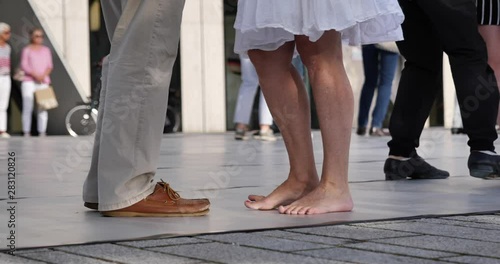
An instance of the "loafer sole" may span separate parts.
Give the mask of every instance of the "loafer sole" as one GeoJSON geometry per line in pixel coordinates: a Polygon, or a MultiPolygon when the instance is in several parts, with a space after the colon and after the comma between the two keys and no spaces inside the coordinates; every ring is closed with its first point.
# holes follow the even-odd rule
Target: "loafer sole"
{"type": "Polygon", "coordinates": [[[203,216],[208,214],[210,210],[206,208],[206,210],[198,212],[190,213],[146,213],[119,211],[104,211],[100,212],[103,216],[116,217],[184,217],[199,216],[203,216]]]}

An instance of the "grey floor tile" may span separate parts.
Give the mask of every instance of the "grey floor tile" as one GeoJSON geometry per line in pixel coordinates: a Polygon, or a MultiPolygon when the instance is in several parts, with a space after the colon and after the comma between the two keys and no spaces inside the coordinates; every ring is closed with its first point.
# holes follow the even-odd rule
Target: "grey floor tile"
{"type": "Polygon", "coordinates": [[[473,239],[492,242],[500,242],[500,230],[494,230],[480,229],[460,226],[435,223],[428,222],[422,221],[417,222],[402,223],[382,225],[378,225],[375,227],[387,230],[401,231],[408,232],[417,233],[425,235],[434,235],[452,237],[462,238],[467,239],[473,239]]]}
{"type": "Polygon", "coordinates": [[[185,245],[151,249],[151,250],[163,252],[180,256],[188,256],[202,260],[226,263],[297,263],[309,263],[313,264],[334,263],[338,263],[333,261],[304,256],[282,253],[274,251],[258,249],[249,247],[225,244],[214,242],[215,243],[192,245],[185,245]]]}
{"type": "Polygon", "coordinates": [[[5,264],[41,264],[45,262],[43,262],[37,261],[28,259],[20,256],[12,256],[4,253],[0,253],[0,263],[5,264]]]}
{"type": "Polygon", "coordinates": [[[85,256],[124,263],[144,263],[147,259],[147,263],[155,264],[156,263],[160,264],[169,263],[196,263],[196,260],[163,254],[146,250],[111,244],[99,244],[95,245],[74,246],[58,248],[57,250],[73,253],[85,256]]]}
{"type": "Polygon", "coordinates": [[[441,259],[443,260],[460,263],[465,263],[467,264],[472,263],[491,264],[496,264],[500,263],[500,258],[488,258],[484,257],[466,256],[459,256],[457,257],[445,258],[441,259]]]}
{"type": "Polygon", "coordinates": [[[345,261],[359,263],[365,263],[369,264],[378,263],[404,264],[413,263],[424,263],[428,264],[439,263],[443,263],[443,262],[426,259],[416,258],[396,255],[384,253],[379,253],[366,251],[347,248],[334,248],[330,249],[326,249],[297,252],[295,253],[316,257],[324,258],[341,261],[345,261]]]}
{"type": "Polygon", "coordinates": [[[206,243],[206,241],[204,240],[199,239],[191,237],[181,237],[177,238],[158,239],[148,240],[135,241],[127,242],[123,242],[115,243],[119,245],[124,245],[141,248],[145,248],[163,246],[180,245],[187,244],[206,243]]]}
{"type": "Polygon", "coordinates": [[[422,236],[403,238],[381,239],[376,242],[386,243],[395,245],[412,247],[424,249],[428,249],[462,254],[500,258],[500,243],[488,242],[456,238],[425,235],[426,236],[422,236]]]}
{"type": "Polygon", "coordinates": [[[319,244],[308,242],[280,238],[261,236],[249,233],[234,233],[232,234],[213,235],[203,236],[198,237],[204,239],[213,241],[231,243],[237,245],[248,246],[257,248],[288,252],[300,250],[316,249],[332,247],[324,244],[319,244]]]}
{"type": "Polygon", "coordinates": [[[290,229],[288,231],[300,233],[312,234],[317,235],[326,236],[330,236],[340,238],[362,240],[367,240],[384,238],[403,237],[416,235],[413,233],[379,229],[363,227],[355,226],[345,226],[337,225],[335,226],[331,226],[310,228],[290,229]]]}
{"type": "Polygon", "coordinates": [[[438,258],[447,257],[457,256],[457,254],[447,252],[428,250],[402,246],[384,244],[372,242],[365,242],[361,243],[356,243],[345,245],[344,247],[354,248],[362,250],[374,251],[379,252],[410,256],[417,257],[434,259],[438,258]]]}
{"type": "Polygon", "coordinates": [[[76,255],[75,254],[51,250],[51,251],[34,252],[26,253],[21,253],[18,255],[32,259],[53,263],[77,264],[98,264],[111,263],[108,261],[103,261],[98,259],[76,255]]]}

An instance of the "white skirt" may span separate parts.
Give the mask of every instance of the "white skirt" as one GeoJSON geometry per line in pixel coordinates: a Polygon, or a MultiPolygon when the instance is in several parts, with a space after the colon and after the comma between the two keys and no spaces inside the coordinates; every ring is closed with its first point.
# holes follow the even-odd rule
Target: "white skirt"
{"type": "Polygon", "coordinates": [[[341,32],[343,41],[351,45],[357,45],[402,40],[403,36],[401,26],[404,16],[397,0],[239,0],[236,21],[234,26],[236,30],[235,53],[245,54],[247,50],[256,49],[269,51],[275,50],[285,43],[294,40],[294,35],[306,35],[313,42],[318,40],[326,30],[335,30],[341,32]]]}

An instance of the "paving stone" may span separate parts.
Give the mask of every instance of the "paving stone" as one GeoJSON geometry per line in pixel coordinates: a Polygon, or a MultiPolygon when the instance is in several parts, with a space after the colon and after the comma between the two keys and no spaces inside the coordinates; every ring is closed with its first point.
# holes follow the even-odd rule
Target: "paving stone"
{"type": "Polygon", "coordinates": [[[472,263],[491,264],[496,264],[500,263],[500,259],[496,258],[477,257],[473,256],[457,256],[459,257],[443,258],[442,260],[450,261],[454,262],[463,263],[468,263],[466,264],[472,263]]]}
{"type": "Polygon", "coordinates": [[[151,240],[134,241],[128,242],[123,242],[115,243],[119,245],[124,245],[141,248],[145,248],[163,246],[180,245],[187,244],[206,243],[206,241],[204,240],[199,239],[191,237],[182,237],[178,238],[157,239],[151,240]]]}
{"type": "Polygon", "coordinates": [[[438,224],[427,222],[411,222],[409,223],[403,223],[383,225],[379,225],[375,228],[387,229],[389,230],[402,231],[422,234],[429,235],[433,235],[453,237],[469,239],[473,239],[485,241],[496,242],[500,242],[500,230],[492,230],[472,228],[452,225],[438,224]]]}
{"type": "Polygon", "coordinates": [[[425,235],[415,237],[399,238],[383,239],[377,240],[377,242],[403,246],[442,251],[457,253],[461,254],[491,257],[495,257],[500,258],[500,243],[479,241],[455,238],[425,235]]]}
{"type": "Polygon", "coordinates": [[[345,245],[345,247],[354,248],[362,250],[376,251],[379,252],[410,256],[417,257],[434,259],[438,258],[447,257],[457,256],[457,254],[446,252],[437,251],[407,247],[394,245],[390,245],[371,242],[364,242],[362,243],[356,243],[345,245]]]}
{"type": "Polygon", "coordinates": [[[332,245],[339,245],[343,244],[352,243],[351,240],[332,237],[313,235],[308,234],[291,232],[283,231],[265,231],[261,232],[257,232],[252,234],[283,238],[292,240],[303,241],[321,244],[332,245]]]}
{"type": "Polygon", "coordinates": [[[327,248],[332,246],[322,244],[318,244],[307,242],[292,240],[281,238],[269,237],[246,233],[235,233],[231,234],[216,235],[200,236],[199,238],[215,241],[230,243],[237,245],[240,245],[273,250],[286,252],[290,252],[300,250],[327,248]]]}
{"type": "Polygon", "coordinates": [[[323,258],[335,260],[352,262],[359,263],[365,263],[369,264],[378,263],[404,264],[413,263],[417,264],[422,263],[428,264],[441,263],[445,262],[436,261],[428,259],[423,259],[404,256],[392,255],[392,254],[372,252],[354,249],[346,248],[338,248],[315,250],[296,252],[298,254],[302,254],[310,256],[323,258]]]}
{"type": "Polygon", "coordinates": [[[322,264],[325,263],[340,263],[331,260],[321,259],[304,256],[282,253],[274,251],[265,250],[242,246],[225,244],[214,242],[215,243],[202,244],[161,247],[150,249],[151,250],[163,252],[180,256],[188,256],[199,259],[209,261],[228,263],[300,263],[322,264]]]}
{"type": "Polygon", "coordinates": [[[487,229],[496,230],[500,230],[500,225],[496,224],[486,223],[482,223],[467,221],[463,221],[451,219],[439,218],[430,218],[426,219],[419,219],[418,222],[421,223],[429,223],[433,224],[450,225],[461,226],[471,228],[487,229]]]}
{"type": "Polygon", "coordinates": [[[125,263],[143,263],[146,259],[148,264],[159,263],[157,264],[172,263],[197,263],[196,260],[163,254],[146,250],[111,244],[99,244],[95,245],[74,246],[58,248],[56,249],[66,252],[75,253],[81,255],[113,261],[125,263]]]}
{"type": "Polygon", "coordinates": [[[334,237],[351,239],[362,240],[367,240],[385,238],[387,238],[413,236],[415,235],[414,233],[395,231],[355,226],[343,226],[338,225],[334,226],[318,227],[310,228],[288,229],[288,231],[300,233],[312,234],[324,236],[330,236],[334,237]]]}
{"type": "Polygon", "coordinates": [[[462,221],[466,221],[482,223],[487,223],[500,225],[500,215],[471,215],[469,216],[459,216],[449,217],[449,219],[459,220],[462,221]]]}
{"type": "Polygon", "coordinates": [[[44,262],[36,261],[24,258],[20,256],[14,256],[4,253],[0,253],[0,263],[5,264],[41,264],[44,262]]]}
{"type": "Polygon", "coordinates": [[[100,260],[93,258],[85,257],[69,253],[57,251],[37,251],[33,252],[25,253],[27,252],[22,252],[18,255],[25,257],[38,260],[52,263],[79,264],[99,264],[108,263],[110,262],[100,260]]]}

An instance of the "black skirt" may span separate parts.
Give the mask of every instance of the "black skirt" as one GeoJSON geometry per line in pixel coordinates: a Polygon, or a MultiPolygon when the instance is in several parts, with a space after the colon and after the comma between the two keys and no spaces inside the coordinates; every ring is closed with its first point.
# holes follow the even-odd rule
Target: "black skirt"
{"type": "Polygon", "coordinates": [[[499,25],[500,27],[500,0],[476,0],[477,4],[477,11],[478,23],[481,25],[499,25]]]}

